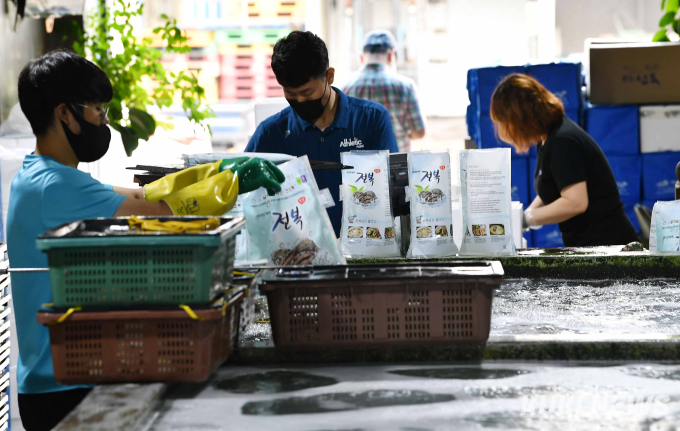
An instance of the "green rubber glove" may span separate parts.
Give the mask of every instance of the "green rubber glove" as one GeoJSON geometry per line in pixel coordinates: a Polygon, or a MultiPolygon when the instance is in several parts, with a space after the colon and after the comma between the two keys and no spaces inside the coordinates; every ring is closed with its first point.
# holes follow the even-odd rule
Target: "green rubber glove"
{"type": "MultiPolygon", "coordinates": [[[[253,158],[243,162],[233,162],[239,159],[233,159],[223,160],[222,164],[229,167],[224,168],[232,171],[238,178],[239,190],[239,194],[247,193],[256,190],[261,187],[266,188],[269,195],[271,196],[281,191],[281,185],[285,180],[285,176],[272,162],[259,158],[253,158]]],[[[220,165],[220,170],[222,170],[222,165],[220,165]]]]}
{"type": "Polygon", "coordinates": [[[219,162],[219,171],[221,172],[225,170],[230,170],[235,173],[235,169],[251,160],[251,157],[236,157],[238,158],[224,159],[219,162]]]}

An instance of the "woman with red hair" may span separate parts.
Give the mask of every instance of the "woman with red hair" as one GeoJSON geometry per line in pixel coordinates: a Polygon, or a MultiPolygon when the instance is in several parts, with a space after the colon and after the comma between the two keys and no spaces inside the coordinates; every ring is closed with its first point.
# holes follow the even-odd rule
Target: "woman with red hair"
{"type": "Polygon", "coordinates": [[[576,124],[565,116],[562,101],[532,77],[521,74],[512,74],[503,79],[497,87],[492,97],[490,113],[500,139],[513,145],[518,153],[527,153],[533,145],[537,146],[537,166],[534,174],[537,197],[524,213],[524,228],[558,223],[565,246],[623,245],[638,240],[634,228],[625,213],[613,173],[603,152],[592,138],[576,124]]]}

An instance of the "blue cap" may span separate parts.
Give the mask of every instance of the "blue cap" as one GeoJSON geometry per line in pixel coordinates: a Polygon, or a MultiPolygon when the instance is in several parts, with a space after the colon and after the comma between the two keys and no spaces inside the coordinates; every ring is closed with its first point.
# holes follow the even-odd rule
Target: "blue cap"
{"type": "Polygon", "coordinates": [[[396,49],[397,43],[392,33],[386,30],[376,30],[367,34],[364,40],[363,49],[364,52],[374,53],[387,52],[385,51],[396,49]]]}

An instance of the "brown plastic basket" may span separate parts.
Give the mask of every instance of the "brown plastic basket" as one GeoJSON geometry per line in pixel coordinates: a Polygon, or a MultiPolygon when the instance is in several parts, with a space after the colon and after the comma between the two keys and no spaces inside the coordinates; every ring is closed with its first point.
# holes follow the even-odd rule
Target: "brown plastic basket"
{"type": "Polygon", "coordinates": [[[240,292],[229,300],[225,308],[217,307],[192,310],[201,320],[193,319],[183,310],[146,310],[83,312],[74,312],[62,323],[56,323],[64,312],[38,312],[38,322],[49,326],[55,377],[58,382],[66,384],[90,384],[110,382],[176,381],[189,382],[204,381],[220,365],[226,360],[237,344],[239,325],[239,316],[244,293],[240,292]]]}
{"type": "Polygon", "coordinates": [[[259,289],[267,295],[274,340],[277,347],[315,348],[322,347],[343,348],[378,346],[439,345],[474,344],[486,342],[489,335],[493,289],[500,287],[503,271],[500,262],[473,262],[421,264],[358,265],[316,268],[310,270],[292,269],[269,270],[263,276],[259,289]]]}

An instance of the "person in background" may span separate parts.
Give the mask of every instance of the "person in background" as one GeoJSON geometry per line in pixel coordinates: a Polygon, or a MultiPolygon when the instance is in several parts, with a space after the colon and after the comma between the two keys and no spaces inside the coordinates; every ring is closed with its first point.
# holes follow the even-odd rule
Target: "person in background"
{"type": "Polygon", "coordinates": [[[399,151],[406,152],[410,150],[410,140],[422,139],[425,135],[425,120],[421,112],[415,83],[409,78],[396,73],[397,44],[395,38],[390,32],[383,30],[370,32],[365,38],[361,60],[364,67],[344,86],[343,91],[349,96],[373,101],[381,104],[386,107],[390,114],[399,151]]]}
{"type": "MultiPolygon", "coordinates": [[[[284,94],[290,106],[262,122],[255,131],[246,148],[247,152],[283,153],[297,157],[307,155],[310,160],[340,162],[340,153],[353,150],[381,150],[398,151],[389,112],[380,104],[348,96],[333,86],[335,71],[329,64],[328,52],[325,43],[317,36],[310,32],[295,31],[276,43],[272,56],[271,65],[279,84],[283,86],[284,94]]],[[[320,190],[328,187],[337,205],[326,209],[336,234],[340,236],[342,207],[339,203],[339,187],[342,182],[341,171],[315,171],[315,176],[320,190]]]]}
{"type": "Polygon", "coordinates": [[[639,240],[633,226],[624,212],[624,208],[613,173],[603,152],[594,140],[581,128],[565,116],[562,101],[532,77],[522,74],[511,74],[500,82],[492,96],[490,113],[500,139],[513,145],[518,153],[527,153],[532,145],[536,145],[538,154],[535,175],[535,185],[537,196],[524,213],[524,227],[535,227],[558,222],[565,246],[589,246],[622,245],[639,240]]]}
{"type": "MultiPolygon", "coordinates": [[[[7,231],[10,266],[16,268],[44,268],[48,266],[46,254],[36,249],[36,236],[61,225],[83,219],[137,215],[162,216],[185,213],[188,207],[198,215],[221,215],[233,207],[237,194],[265,186],[271,194],[281,191],[280,184],[285,178],[278,168],[260,159],[238,158],[184,170],[146,186],[144,190],[119,188],[103,184],[76,168],[80,162],[92,162],[101,159],[108,150],[111,139],[106,105],[113,97],[113,89],[107,75],[93,63],[69,51],[56,50],[30,62],[19,75],[18,92],[21,108],[37,138],[35,152],[25,157],[22,168],[13,179],[10,194],[7,231]]],[[[92,387],[84,385],[61,385],[55,380],[48,328],[36,322],[36,314],[43,304],[53,302],[49,274],[37,273],[11,273],[12,291],[19,351],[17,369],[18,403],[23,427],[28,431],[52,430],[87,394],[92,387]]]]}

